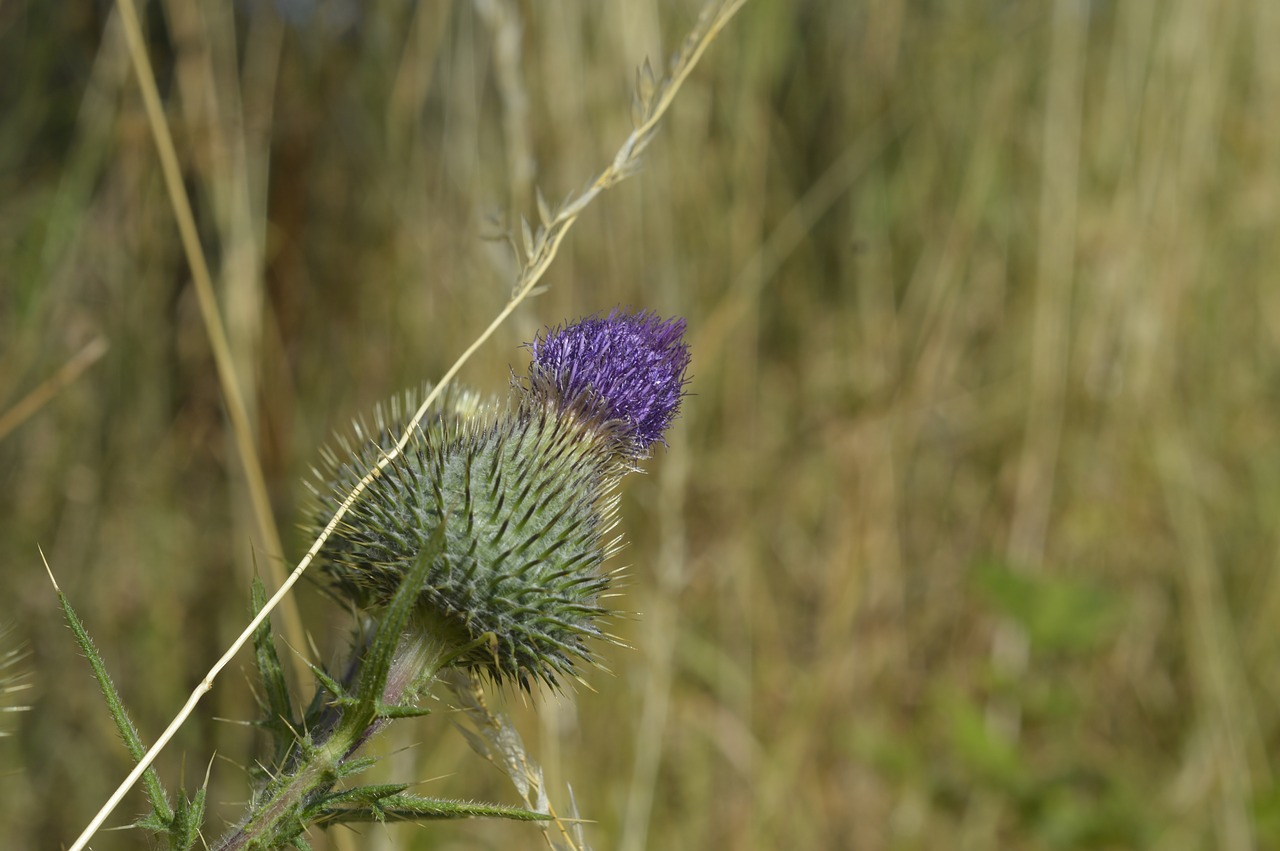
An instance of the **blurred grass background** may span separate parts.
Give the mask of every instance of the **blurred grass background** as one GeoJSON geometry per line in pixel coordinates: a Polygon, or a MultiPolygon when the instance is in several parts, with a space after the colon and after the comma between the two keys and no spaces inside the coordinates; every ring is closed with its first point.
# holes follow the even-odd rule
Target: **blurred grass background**
{"type": "MultiPolygon", "coordinates": [[[[692,393],[669,445],[625,491],[628,573],[618,630],[634,647],[606,651],[612,671],[570,697],[507,702],[565,813],[570,783],[595,848],[1222,848],[1280,848],[1280,799],[1273,758],[1280,735],[1280,285],[1280,7],[1265,0],[1084,2],[752,0],[706,54],[659,131],[643,170],[586,210],[536,297],[465,368],[461,381],[500,394],[537,328],[624,303],[688,317],[694,351],[692,393]]],[[[598,173],[631,128],[630,87],[646,55],[661,65],[695,19],[691,3],[477,2],[450,3],[162,0],[145,7],[149,46],[249,403],[289,566],[300,556],[300,482],[322,441],[383,397],[441,374],[505,303],[515,266],[494,214],[534,213],[534,187],[557,199],[598,173]]],[[[0,743],[0,831],[8,848],[53,848],[71,841],[127,771],[127,758],[51,594],[38,543],[97,641],[147,741],[155,737],[247,618],[249,576],[271,558],[253,523],[212,360],[114,6],[11,1],[0,5],[0,417],[96,340],[108,351],[0,442],[0,615],[31,648],[35,706],[0,743]]],[[[225,675],[159,763],[164,779],[197,787],[211,761],[216,816],[234,818],[254,755],[253,715],[249,656],[225,675]]],[[[442,711],[386,744],[385,777],[423,780],[423,793],[516,802],[504,778],[468,751],[442,711]]],[[[365,831],[342,848],[545,847],[536,827],[477,822],[365,831]]],[[[345,617],[309,584],[296,595],[323,660],[345,646],[345,617]]],[[[146,847],[136,832],[100,834],[97,849],[146,847]]],[[[132,796],[111,823],[123,824],[143,806],[132,796]]]]}

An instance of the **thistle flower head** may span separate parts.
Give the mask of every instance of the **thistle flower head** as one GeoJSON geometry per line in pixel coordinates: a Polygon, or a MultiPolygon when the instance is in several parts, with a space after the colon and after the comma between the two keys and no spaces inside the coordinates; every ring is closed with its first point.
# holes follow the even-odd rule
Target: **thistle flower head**
{"type": "MultiPolygon", "coordinates": [[[[518,417],[457,391],[446,392],[412,436],[412,441],[368,486],[321,549],[320,559],[336,590],[360,608],[374,610],[390,601],[430,540],[443,536],[443,548],[429,566],[418,597],[419,625],[427,625],[456,649],[454,664],[486,673],[497,682],[514,682],[527,689],[537,680],[556,686],[561,677],[576,677],[576,663],[594,661],[585,639],[604,636],[597,623],[607,612],[599,603],[610,576],[599,568],[619,544],[608,536],[615,522],[617,500],[612,491],[624,469],[606,446],[607,435],[583,429],[581,422],[549,406],[522,408],[518,417]]],[[[364,474],[385,455],[402,432],[416,399],[411,396],[378,411],[376,433],[358,423],[358,445],[326,454],[312,523],[318,532],[364,474]]]]}
{"type": "Polygon", "coordinates": [[[690,354],[684,339],[685,321],[679,318],[664,320],[649,311],[630,313],[615,309],[606,317],[592,316],[563,327],[552,328],[527,345],[533,356],[530,368],[529,394],[535,398],[555,403],[560,409],[585,410],[597,419],[618,423],[626,455],[644,456],[655,442],[665,442],[663,436],[677,414],[683,394],[690,354]]]}
{"type": "Polygon", "coordinates": [[[452,664],[483,671],[499,682],[558,684],[560,677],[576,677],[576,664],[594,661],[586,640],[605,637],[598,624],[607,613],[600,603],[611,578],[600,566],[619,546],[610,535],[616,520],[618,481],[664,434],[679,409],[689,359],[683,320],[616,311],[549,331],[529,345],[534,357],[517,405],[507,409],[456,389],[445,392],[413,432],[402,453],[391,452],[417,403],[413,396],[378,411],[375,430],[356,423],[356,441],[326,454],[312,523],[317,533],[369,471],[383,458],[392,457],[351,505],[318,554],[337,591],[359,607],[374,610],[391,602],[409,574],[424,578],[417,592],[417,628],[454,651],[452,664]]]}

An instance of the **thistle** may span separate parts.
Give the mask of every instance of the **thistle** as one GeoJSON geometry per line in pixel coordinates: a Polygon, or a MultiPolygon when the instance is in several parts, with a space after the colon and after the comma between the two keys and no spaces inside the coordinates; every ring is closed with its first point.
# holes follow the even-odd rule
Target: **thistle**
{"type": "MultiPolygon", "coordinates": [[[[662,321],[652,314],[612,312],[607,318],[592,317],[544,333],[527,347],[534,353],[527,379],[517,385],[517,402],[508,408],[459,391],[444,394],[411,436],[411,443],[382,471],[328,541],[320,555],[337,591],[359,608],[376,611],[399,590],[404,577],[433,536],[442,535],[444,544],[432,560],[418,594],[415,626],[452,650],[448,662],[530,690],[535,681],[557,686],[563,677],[577,678],[577,664],[597,662],[586,641],[604,637],[599,621],[608,613],[599,603],[610,582],[602,563],[619,548],[619,538],[609,536],[616,523],[618,482],[664,433],[679,409],[689,357],[682,320],[662,321]]],[[[364,444],[327,457],[315,520],[318,526],[397,439],[416,400],[412,395],[377,411],[375,434],[361,423],[354,429],[364,444]]]]}
{"type": "MultiPolygon", "coordinates": [[[[217,851],[306,845],[311,826],[483,816],[528,820],[553,819],[545,807],[526,798],[527,808],[432,799],[409,792],[409,784],[356,785],[354,779],[376,760],[358,755],[363,745],[394,719],[426,713],[418,702],[445,668],[480,672],[498,683],[529,689],[578,678],[579,663],[598,664],[588,641],[610,638],[600,629],[610,577],[602,565],[621,545],[616,535],[618,482],[662,437],[679,410],[689,361],[682,320],[663,320],[652,314],[615,312],[546,331],[527,347],[534,353],[527,377],[515,385],[515,400],[505,405],[456,388],[440,394],[421,418],[412,392],[376,409],[373,428],[357,420],[353,440],[323,454],[311,524],[318,533],[343,505],[347,508],[318,554],[336,592],[362,612],[351,658],[338,675],[313,668],[320,688],[306,707],[296,704],[287,686],[268,619],[257,618],[253,639],[262,686],[263,727],[274,739],[274,754],[242,819],[212,847],[217,851]]],[[[153,770],[141,771],[152,811],[136,824],[168,837],[170,848],[187,850],[202,840],[206,788],[172,802],[153,770]]],[[[59,590],[64,611],[134,759],[144,760],[143,745],[86,631],[59,590]]],[[[0,658],[0,695],[15,682],[4,676],[14,654],[0,658]]],[[[256,613],[265,610],[266,590],[255,581],[252,597],[256,613]]],[[[480,710],[463,696],[464,711],[474,715],[480,710]]]]}
{"type": "Polygon", "coordinates": [[[537,811],[434,800],[411,795],[402,784],[346,787],[371,761],[356,756],[362,745],[392,719],[424,712],[416,704],[445,667],[477,672],[530,691],[537,682],[557,687],[583,663],[598,664],[587,641],[610,638],[600,629],[610,577],[602,565],[618,548],[616,485],[663,435],[679,408],[689,358],[681,321],[619,312],[551,330],[532,343],[533,363],[508,406],[456,388],[442,393],[412,429],[403,451],[393,452],[418,406],[416,394],[408,393],[375,410],[373,428],[357,420],[352,440],[324,453],[314,490],[313,532],[318,530],[381,459],[389,459],[345,514],[318,555],[335,591],[365,614],[350,664],[337,678],[317,670],[323,691],[299,719],[289,699],[267,627],[255,640],[266,689],[267,728],[277,736],[275,764],[244,820],[215,846],[219,851],[300,843],[308,824],[486,815],[533,820],[549,817],[537,811]]]}

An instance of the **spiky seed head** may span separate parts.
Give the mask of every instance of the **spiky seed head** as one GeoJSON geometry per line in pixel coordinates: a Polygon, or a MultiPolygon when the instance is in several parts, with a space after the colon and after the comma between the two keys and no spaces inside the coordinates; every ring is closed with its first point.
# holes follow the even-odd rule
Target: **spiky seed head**
{"type": "Polygon", "coordinates": [[[664,320],[650,311],[630,312],[615,309],[605,317],[591,316],[565,326],[549,329],[528,345],[532,355],[526,395],[568,409],[581,409],[601,422],[614,422],[625,455],[644,457],[655,442],[666,443],[663,436],[679,411],[691,355],[684,339],[685,323],[680,317],[664,320]]]}
{"type": "MultiPolygon", "coordinates": [[[[625,469],[608,447],[614,438],[572,409],[528,402],[513,414],[456,393],[446,393],[412,435],[411,443],[376,477],[320,551],[321,560],[336,588],[359,607],[376,607],[388,601],[426,544],[443,524],[445,546],[430,568],[419,601],[428,622],[452,636],[461,651],[454,664],[486,672],[499,682],[515,682],[527,689],[537,680],[556,685],[562,677],[574,677],[577,661],[594,661],[585,639],[600,637],[601,597],[610,580],[600,567],[618,544],[608,537],[616,521],[615,485],[625,469]]],[[[411,397],[379,412],[377,435],[357,424],[358,446],[327,457],[314,525],[321,528],[359,480],[393,445],[416,404],[411,397]]]]}

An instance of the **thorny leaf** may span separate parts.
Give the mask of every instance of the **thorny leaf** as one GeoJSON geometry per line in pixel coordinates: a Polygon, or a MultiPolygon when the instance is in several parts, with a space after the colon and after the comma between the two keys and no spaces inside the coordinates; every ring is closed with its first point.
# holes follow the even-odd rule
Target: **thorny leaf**
{"type": "MultiPolygon", "coordinates": [[[[59,588],[57,593],[66,618],[76,640],[87,659],[106,701],[118,731],[134,761],[141,761],[146,752],[138,733],[129,716],[120,695],[109,676],[102,658],[87,631],[72,608],[68,599],[59,588]]],[[[160,822],[166,824],[172,822],[174,814],[169,804],[167,795],[154,768],[148,768],[143,775],[143,784],[148,800],[160,822]]]]}

